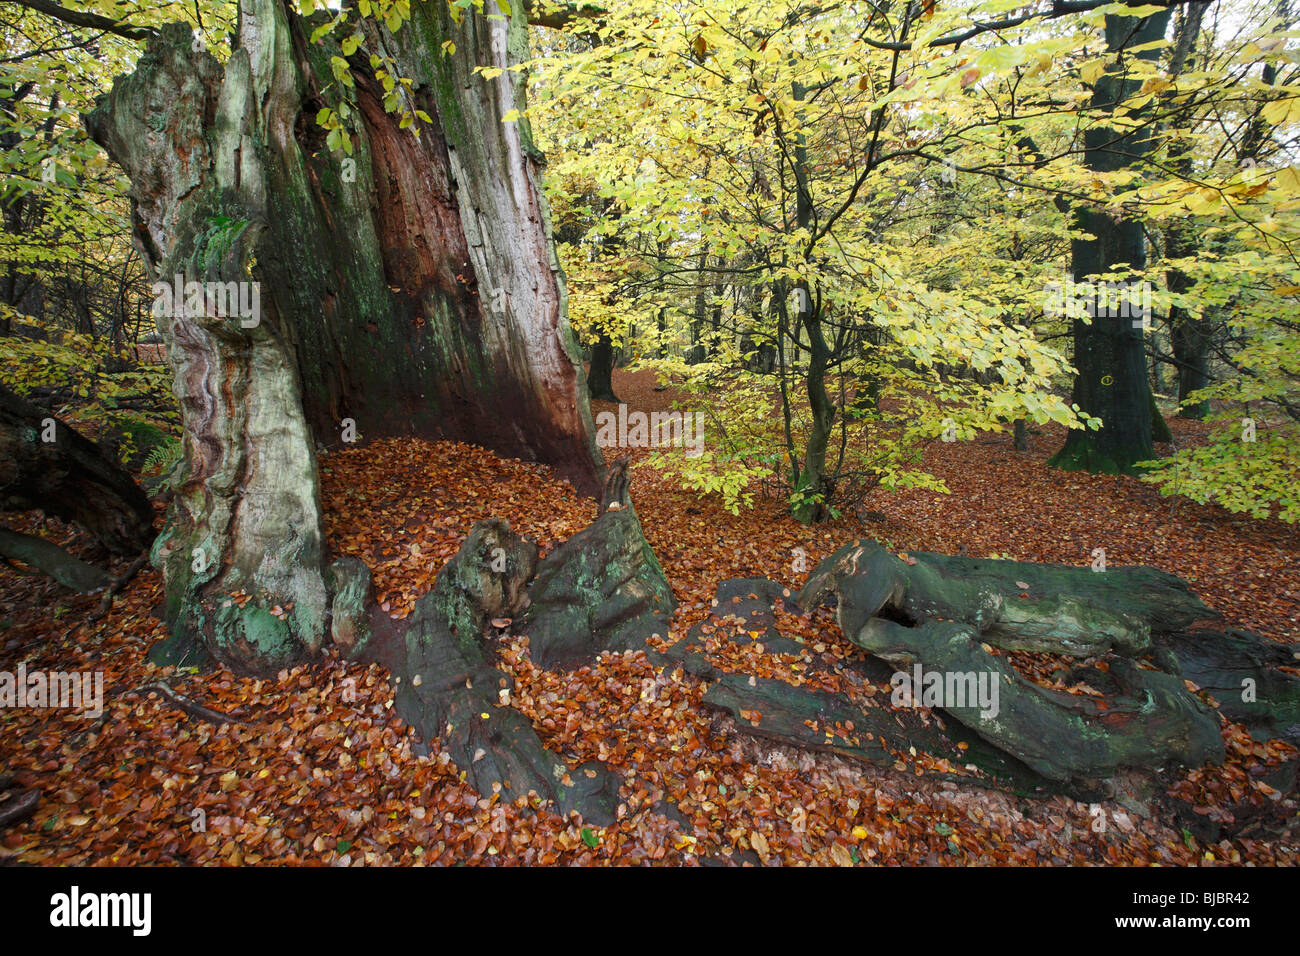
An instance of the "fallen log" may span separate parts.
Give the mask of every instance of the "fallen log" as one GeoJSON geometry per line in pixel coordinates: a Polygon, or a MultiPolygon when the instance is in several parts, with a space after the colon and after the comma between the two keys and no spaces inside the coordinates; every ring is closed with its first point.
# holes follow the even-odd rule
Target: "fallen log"
{"type": "Polygon", "coordinates": [[[107,571],[83,561],[45,539],[0,528],[0,557],[20,561],[43,572],[63,586],[82,593],[94,592],[112,585],[113,580],[107,571]]]}
{"type": "Polygon", "coordinates": [[[1297,666],[1299,653],[1292,646],[1280,644],[1248,631],[1229,629],[1225,631],[1200,630],[1160,636],[1159,645],[1172,652],[1179,674],[1211,696],[1227,719],[1245,725],[1257,740],[1280,738],[1300,748],[1300,679],[1280,670],[1281,666],[1297,666]]]}
{"type": "Polygon", "coordinates": [[[917,554],[906,563],[873,542],[853,542],[814,568],[798,600],[807,609],[835,596],[839,623],[849,641],[901,669],[896,689],[907,689],[910,703],[938,707],[1050,780],[1101,780],[1128,766],[1153,770],[1173,764],[1198,765],[1224,759],[1217,717],[1173,675],[1139,666],[1127,657],[1152,650],[1151,635],[1213,615],[1179,578],[1149,568],[1117,569],[1099,574],[1084,569],[917,554]],[[1097,666],[1075,669],[1069,680],[1088,683],[1099,698],[1048,689],[1022,677],[994,647],[1106,659],[1097,666]]]}
{"type": "Polygon", "coordinates": [[[789,589],[768,579],[733,579],[718,584],[710,615],[693,627],[686,638],[661,651],[646,654],[657,667],[679,667],[709,684],[702,697],[703,705],[731,716],[735,732],[761,743],[784,745],[878,765],[891,765],[912,747],[950,765],[951,770],[939,774],[966,784],[1018,792],[1059,792],[1060,787],[1005,751],[984,740],[957,721],[945,722],[924,717],[917,709],[892,707],[889,694],[875,694],[876,689],[887,687],[893,668],[876,657],[843,660],[839,677],[859,690],[856,696],[792,685],[782,680],[722,672],[698,651],[708,634],[743,646],[761,642],[764,654],[809,654],[809,647],[779,633],[774,622],[778,603],[791,613],[799,610],[789,589]]]}
{"type": "Polygon", "coordinates": [[[152,505],[132,477],[95,444],[39,408],[0,386],[0,510],[17,511],[38,509],[79,525],[115,554],[135,556],[148,547],[154,538],[152,505]]]}
{"type": "Polygon", "coordinates": [[[849,635],[875,616],[886,616],[904,623],[923,623],[932,619],[958,621],[971,625],[987,643],[1005,649],[1090,657],[1112,650],[1132,657],[1152,650],[1151,634],[1179,631],[1196,622],[1218,618],[1218,613],[1204,605],[1180,577],[1144,566],[1118,567],[1095,573],[1091,568],[913,553],[907,563],[875,542],[865,541],[847,546],[815,568],[800,594],[799,604],[807,609],[817,605],[831,592],[839,590],[841,625],[849,635]]]}
{"type": "Polygon", "coordinates": [[[1104,780],[1123,768],[1162,769],[1173,765],[1192,766],[1222,762],[1225,752],[1218,721],[1208,706],[1186,691],[1181,679],[1157,670],[1141,668],[1129,659],[1111,654],[1105,668],[1079,668],[1070,674],[1071,681],[1085,680],[1104,696],[1097,698],[1044,688],[1021,676],[1005,659],[988,651],[970,625],[934,621],[910,628],[882,618],[873,618],[848,636],[851,641],[900,668],[913,670],[896,683],[910,692],[913,705],[938,707],[984,738],[1049,779],[1063,782],[1104,780]]]}

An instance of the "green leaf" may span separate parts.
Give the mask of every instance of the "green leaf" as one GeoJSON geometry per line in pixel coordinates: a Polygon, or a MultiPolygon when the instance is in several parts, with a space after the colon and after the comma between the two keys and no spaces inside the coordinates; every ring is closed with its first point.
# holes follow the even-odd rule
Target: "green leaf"
{"type": "Polygon", "coordinates": [[[591,828],[585,827],[581,831],[581,835],[584,842],[588,847],[593,848],[597,847],[600,841],[598,836],[591,828]]]}

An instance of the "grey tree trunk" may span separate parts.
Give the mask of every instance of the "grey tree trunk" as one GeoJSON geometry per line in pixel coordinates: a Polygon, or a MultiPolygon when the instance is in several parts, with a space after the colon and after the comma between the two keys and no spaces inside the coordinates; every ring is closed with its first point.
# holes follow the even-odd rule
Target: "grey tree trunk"
{"type": "MultiPolygon", "coordinates": [[[[1074,320],[1074,363],[1078,370],[1072,397],[1083,411],[1103,420],[1101,430],[1071,430],[1064,446],[1048,463],[1061,469],[1109,473],[1132,473],[1137,463],[1154,458],[1151,403],[1143,335],[1125,310],[1111,316],[1098,295],[1092,321],[1074,320]]],[[[1114,267],[1141,269],[1146,265],[1145,239],[1140,222],[1132,218],[1117,218],[1095,207],[1079,210],[1079,225],[1094,238],[1072,240],[1072,269],[1076,282],[1097,281],[1114,267]]],[[[1100,122],[1085,132],[1085,166],[1093,170],[1110,171],[1132,165],[1153,148],[1150,134],[1143,128],[1122,134],[1100,122]]],[[[1107,52],[1114,53],[1162,39],[1170,16],[1168,8],[1143,19],[1106,15],[1107,52]]],[[[1120,64],[1098,79],[1090,106],[1105,118],[1140,86],[1140,81],[1126,75],[1120,64]]],[[[1149,60],[1159,55],[1152,49],[1132,55],[1149,60]]]]}
{"type": "Polygon", "coordinates": [[[581,367],[567,322],[563,280],[555,257],[527,121],[503,123],[506,112],[523,108],[524,83],[509,69],[528,53],[524,13],[495,19],[471,13],[454,25],[444,2],[416,2],[398,34],[364,20],[364,43],[349,60],[355,85],[340,84],[331,73],[332,41],[308,42],[317,18],[303,22],[283,0],[242,0],[234,51],[224,67],[206,53],[192,51],[189,30],[173,24],[150,44],[133,74],[119,79],[86,120],[87,129],[131,177],[136,239],[149,271],[162,283],[195,282],[245,295],[236,314],[216,295],[158,317],[183,413],[186,463],[166,530],[155,545],[154,560],[164,571],[171,638],[161,657],[193,659],[208,653],[242,670],[266,672],[320,648],[330,629],[331,600],[322,532],[314,444],[403,433],[475,441],[504,454],[548,462],[584,492],[595,493],[602,475],[581,367]],[[415,138],[383,104],[384,89],[369,65],[371,53],[391,57],[400,75],[414,79],[409,105],[429,115],[415,138]],[[353,117],[353,156],[329,150],[314,117],[325,106],[353,117]],[[472,72],[477,64],[505,71],[490,80],[472,72]]]}

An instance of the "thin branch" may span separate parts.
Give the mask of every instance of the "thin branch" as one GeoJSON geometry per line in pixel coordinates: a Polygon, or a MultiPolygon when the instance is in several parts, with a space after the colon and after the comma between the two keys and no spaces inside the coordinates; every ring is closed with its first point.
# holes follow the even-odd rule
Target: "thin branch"
{"type": "Polygon", "coordinates": [[[158,31],[153,27],[132,25],[123,20],[118,21],[90,12],[71,10],[50,0],[0,0],[2,2],[32,10],[73,26],[83,27],[117,35],[131,40],[142,41],[152,39],[158,35],[158,31]]]}

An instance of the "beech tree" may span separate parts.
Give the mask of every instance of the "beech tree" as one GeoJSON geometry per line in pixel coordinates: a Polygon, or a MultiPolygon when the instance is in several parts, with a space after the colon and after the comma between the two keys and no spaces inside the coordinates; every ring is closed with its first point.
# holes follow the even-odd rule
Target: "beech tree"
{"type": "MultiPolygon", "coordinates": [[[[306,17],[284,0],[240,0],[230,49],[213,55],[186,25],[113,29],[147,39],[134,72],[118,79],[85,120],[88,131],[130,178],[135,239],[160,296],[172,286],[181,293],[158,316],[182,409],[185,460],[165,530],[154,546],[154,560],[163,568],[172,638],[160,653],[167,660],[193,660],[209,654],[241,670],[268,671],[319,649],[329,633],[335,593],[322,540],[315,447],[400,433],[472,440],[506,454],[547,462],[582,490],[593,494],[603,474],[564,307],[564,286],[550,237],[519,67],[528,52],[526,15],[434,2],[359,3],[306,17]],[[213,295],[256,283],[258,314],[232,314],[213,295]]],[[[36,8],[79,22],[60,7],[36,8]]]]}
{"type": "MultiPolygon", "coordinates": [[[[1143,321],[1133,317],[1134,308],[1113,308],[1105,291],[1091,293],[1090,320],[1075,319],[1073,332],[1076,375],[1072,398],[1083,411],[1103,420],[1100,430],[1072,430],[1064,447],[1050,462],[1058,467],[1099,472],[1129,472],[1138,463],[1154,459],[1151,394],[1148,382],[1143,321]]],[[[1141,87],[1142,77],[1130,75],[1124,57],[1153,61],[1159,57],[1159,42],[1164,38],[1171,12],[1167,8],[1143,17],[1108,14],[1105,20],[1106,49],[1117,58],[1096,81],[1090,106],[1100,114],[1084,135],[1084,165],[1094,171],[1111,172],[1135,165],[1154,148],[1154,141],[1139,110],[1125,126],[1117,127],[1105,121],[1141,87]]],[[[1140,273],[1146,267],[1146,240],[1140,219],[1087,205],[1079,210],[1078,225],[1087,235],[1072,241],[1071,266],[1075,281],[1099,287],[1116,268],[1140,273]]]]}
{"type": "MultiPolygon", "coordinates": [[[[550,800],[595,822],[617,819],[620,776],[600,763],[572,768],[548,750],[497,668],[489,635],[527,636],[529,656],[542,669],[582,668],[604,651],[631,651],[709,682],[703,701],[779,742],[893,763],[884,741],[927,731],[884,711],[868,716],[846,694],[720,671],[689,642],[652,641],[671,631],[674,597],[630,499],[629,458],[606,468],[597,449],[527,112],[528,10],[464,0],[356,0],[333,14],[310,0],[238,0],[228,47],[188,23],[137,23],[41,0],[22,0],[29,10],[145,45],[138,61],[85,116],[85,128],[129,177],[132,233],[149,278],[182,416],[184,444],[166,527],[151,551],[163,573],[169,638],[156,649],[159,660],[192,664],[211,657],[241,672],[269,673],[330,646],[350,658],[388,667],[399,712],[426,742],[437,737],[479,792],[550,800]],[[322,527],[317,450],[388,434],[467,440],[549,465],[598,502],[596,520],[545,554],[499,519],[478,522],[404,622],[376,608],[365,563],[328,554],[322,527]],[[821,725],[873,728],[841,745],[821,725]]],[[[891,413],[903,440],[860,470],[902,486],[910,441],[1001,428],[1014,420],[1105,425],[1076,457],[1087,467],[1129,469],[1150,447],[1149,396],[1139,329],[1075,326],[1079,409],[1050,391],[1069,367],[1018,320],[1050,264],[1023,239],[1069,235],[1053,202],[1033,226],[985,230],[1016,266],[972,271],[961,289],[933,261],[909,271],[916,250],[942,246],[905,228],[912,215],[959,219],[973,208],[1020,209],[1025,189],[1081,204],[1072,257],[1076,278],[1144,267],[1142,225],[1106,193],[1149,147],[1126,65],[1108,65],[1117,52],[1148,62],[1169,11],[1085,2],[1033,6],[988,22],[926,4],[871,8],[863,30],[855,8],[721,6],[703,30],[688,9],[657,20],[647,8],[538,10],[539,21],[584,17],[605,42],[587,51],[591,76],[558,82],[556,102],[592,93],[585,110],[627,121],[650,156],[608,155],[588,167],[611,211],[599,226],[648,259],[647,277],[693,270],[689,320],[696,389],[718,376],[764,434],[740,444],[763,465],[787,471],[794,515],[809,522],[833,511],[850,423],[867,434],[891,413]],[[1016,118],[1027,78],[1033,108],[1052,101],[1053,56],[1086,57],[1091,30],[1070,31],[1041,46],[1032,31],[1077,13],[1105,26],[1107,60],[1079,70],[1096,81],[1082,163],[1050,175],[1035,143],[1064,139],[1057,160],[1074,152],[1071,111],[1050,109],[1034,130],[1016,118]],[[724,321],[749,336],[771,320],[779,393],[753,378],[724,321]],[[630,100],[645,79],[675,107],[666,118],[630,100]],[[973,196],[949,196],[949,171],[977,178],[973,196]],[[616,79],[630,64],[646,74],[633,84],[616,79]]],[[[1039,778],[1082,794],[1121,771],[1223,760],[1223,734],[1208,704],[1188,690],[1172,646],[1217,688],[1258,679],[1292,715],[1300,692],[1262,639],[1190,630],[1215,615],[1182,580],[1152,568],[1090,569],[916,553],[856,540],[819,562],[802,591],[759,577],[721,582],[710,616],[744,623],[734,639],[792,647],[776,627],[777,604],[809,614],[833,599],[843,634],[879,665],[984,674],[1005,694],[1006,711],[949,702],[949,712],[1015,780],[1039,778]],[[1074,697],[1020,676],[995,650],[1076,657],[1068,676],[1102,686],[1106,702],[1074,697]]],[[[126,501],[145,539],[149,504],[133,494],[126,501]]],[[[702,485],[742,498],[742,483],[702,485]]]]}

